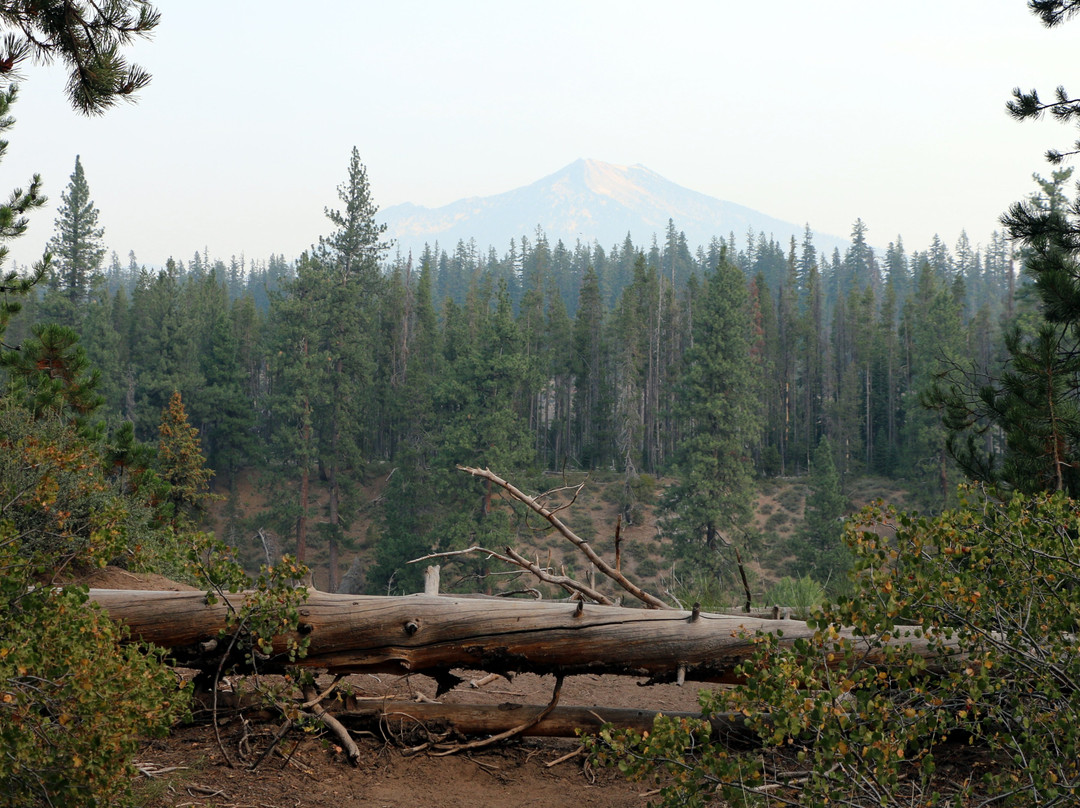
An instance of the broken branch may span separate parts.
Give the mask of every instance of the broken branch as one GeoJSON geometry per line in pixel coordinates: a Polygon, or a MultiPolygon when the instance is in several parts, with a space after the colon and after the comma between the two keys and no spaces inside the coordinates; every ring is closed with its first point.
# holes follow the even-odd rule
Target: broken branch
{"type": "Polygon", "coordinates": [[[496,485],[504,490],[514,499],[520,502],[545,519],[565,538],[575,545],[592,563],[597,569],[651,609],[670,609],[668,605],[629,580],[617,569],[605,562],[591,547],[587,542],[576,534],[556,516],[557,511],[547,507],[536,497],[532,497],[496,475],[488,469],[473,468],[459,465],[458,469],[496,485]]]}

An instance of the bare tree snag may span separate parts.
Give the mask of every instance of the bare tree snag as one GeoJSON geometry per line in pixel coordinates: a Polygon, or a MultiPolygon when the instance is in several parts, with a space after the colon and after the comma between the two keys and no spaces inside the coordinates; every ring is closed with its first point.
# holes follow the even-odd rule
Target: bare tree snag
{"type": "MultiPolygon", "coordinates": [[[[294,664],[336,673],[427,672],[446,681],[452,668],[464,668],[494,673],[615,674],[648,677],[654,681],[674,681],[683,667],[686,681],[733,682],[735,667],[752,654],[754,632],[783,632],[784,644],[815,634],[804,622],[673,610],[653,610],[565,603],[423,596],[390,597],[337,595],[309,590],[308,600],[301,608],[301,632],[309,641],[308,655],[294,664]]],[[[208,669],[221,663],[209,642],[225,629],[226,604],[207,605],[204,593],[90,589],[90,597],[115,619],[126,624],[134,637],[169,649],[177,663],[208,669]]],[[[908,643],[927,658],[931,653],[927,641],[910,632],[897,631],[893,644],[908,643]]],[[[286,636],[275,638],[274,657],[261,663],[263,671],[286,665],[286,636]]],[[[228,596],[234,608],[242,606],[243,594],[228,596]]],[[[876,654],[866,642],[872,660],[876,654]]]]}
{"type": "Polygon", "coordinates": [[[431,565],[425,568],[424,575],[424,595],[434,596],[439,594],[440,586],[440,565],[431,565]]]}

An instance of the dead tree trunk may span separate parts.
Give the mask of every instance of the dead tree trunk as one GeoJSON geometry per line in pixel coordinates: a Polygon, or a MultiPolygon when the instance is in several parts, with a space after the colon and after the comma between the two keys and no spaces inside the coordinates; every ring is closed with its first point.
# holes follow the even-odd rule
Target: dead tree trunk
{"type": "MultiPolygon", "coordinates": [[[[734,668],[752,653],[752,633],[782,631],[785,644],[814,634],[803,622],[672,610],[653,610],[568,603],[420,596],[392,597],[336,595],[311,590],[302,609],[299,633],[310,641],[307,655],[294,664],[338,673],[427,672],[444,678],[450,669],[463,668],[499,673],[614,674],[648,677],[654,682],[691,680],[721,682],[735,681],[734,668]]],[[[219,662],[217,637],[225,627],[226,604],[207,605],[203,593],[90,589],[90,596],[115,619],[126,624],[134,637],[169,649],[177,663],[204,668],[219,662]]],[[[263,670],[284,666],[285,636],[275,640],[274,656],[261,665],[263,670]]],[[[898,633],[894,643],[910,643],[925,656],[931,654],[926,640],[898,633]]],[[[241,605],[243,594],[229,596],[235,608],[241,605]]]]}
{"type": "MultiPolygon", "coordinates": [[[[383,731],[406,740],[411,733],[421,728],[426,735],[441,726],[467,736],[495,735],[525,724],[544,709],[544,705],[528,705],[512,703],[486,706],[419,703],[378,700],[376,704],[339,707],[331,705],[335,717],[350,729],[360,729],[374,732],[383,731]]],[[[617,729],[632,729],[639,732],[651,731],[659,711],[625,708],[567,706],[557,707],[539,721],[521,732],[521,736],[542,737],[573,737],[579,732],[598,733],[605,723],[617,729]]],[[[711,716],[712,738],[730,747],[758,748],[761,740],[747,727],[744,715],[736,714],[711,716]]],[[[663,715],[673,718],[701,719],[700,713],[664,711],[663,715]]]]}

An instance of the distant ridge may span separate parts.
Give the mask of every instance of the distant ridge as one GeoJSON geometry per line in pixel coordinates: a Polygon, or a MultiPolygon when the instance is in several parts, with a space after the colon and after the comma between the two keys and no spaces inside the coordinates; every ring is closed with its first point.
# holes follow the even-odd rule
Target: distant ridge
{"type": "MultiPolygon", "coordinates": [[[[670,218],[685,235],[692,251],[717,236],[726,239],[732,231],[741,250],[748,228],[776,239],[786,248],[792,235],[801,243],[806,225],[782,221],[755,210],[687,189],[640,165],[623,166],[581,158],[562,169],[527,186],[491,196],[467,198],[433,209],[406,203],[382,209],[380,218],[388,224],[387,235],[395,240],[403,253],[419,254],[426,242],[452,251],[458,242],[474,239],[481,251],[493,246],[500,255],[509,247],[510,239],[534,238],[539,225],[552,245],[561,239],[571,249],[577,241],[590,245],[595,241],[606,249],[623,242],[629,232],[636,246],[649,247],[654,234],[661,242],[670,218]]],[[[849,243],[846,239],[814,232],[818,254],[831,254],[835,246],[843,253],[849,243]]]]}

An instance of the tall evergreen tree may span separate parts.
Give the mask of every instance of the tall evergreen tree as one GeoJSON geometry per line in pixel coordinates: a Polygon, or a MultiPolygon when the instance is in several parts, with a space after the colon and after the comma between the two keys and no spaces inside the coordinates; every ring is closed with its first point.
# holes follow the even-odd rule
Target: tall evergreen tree
{"type": "Polygon", "coordinates": [[[145,440],[151,439],[156,430],[161,412],[168,406],[173,390],[189,395],[205,383],[199,367],[197,326],[191,311],[182,298],[183,266],[170,258],[156,276],[143,271],[133,293],[130,342],[132,363],[137,370],[132,393],[133,417],[138,438],[145,440]]]}
{"type": "Polygon", "coordinates": [[[676,554],[715,569],[722,565],[718,552],[738,539],[751,514],[753,489],[752,452],[762,428],[755,369],[750,351],[751,334],[746,283],[742,271],[724,259],[706,278],[694,320],[694,342],[687,354],[680,386],[679,412],[689,432],[680,445],[676,463],[677,480],[663,500],[667,516],[664,529],[673,540],[676,554]]]}
{"type": "Polygon", "coordinates": [[[64,299],[46,307],[48,318],[63,324],[75,326],[81,322],[85,305],[95,284],[103,281],[101,263],[106,251],[102,238],[105,230],[98,225],[99,211],[90,197],[90,189],[78,155],[67,187],[61,196],[61,204],[58,208],[54,234],[48,245],[54,260],[54,270],[50,280],[50,290],[64,299]]]}
{"type": "Polygon", "coordinates": [[[241,364],[240,349],[228,303],[229,289],[218,273],[219,265],[200,278],[189,277],[184,286],[184,296],[194,317],[200,370],[203,383],[188,394],[189,408],[193,422],[197,424],[210,465],[231,482],[233,473],[247,458],[252,448],[253,406],[244,391],[245,373],[241,364]]]}
{"type": "Polygon", "coordinates": [[[298,556],[306,545],[312,463],[317,459],[319,470],[326,480],[329,494],[324,518],[318,524],[328,551],[328,589],[335,590],[338,577],[338,554],[349,521],[344,511],[347,471],[360,472],[370,443],[371,427],[376,410],[375,373],[377,310],[382,281],[378,262],[388,247],[381,239],[386,227],[375,222],[377,207],[372,199],[365,169],[354,147],[350,157],[347,180],[337,190],[344,209],[326,209],[326,216],[337,228],[300,259],[296,277],[276,299],[273,317],[279,324],[278,404],[284,433],[277,445],[286,453],[281,457],[300,471],[300,501],[296,523],[298,556]]]}
{"type": "Polygon", "coordinates": [[[832,445],[827,438],[822,438],[815,451],[809,477],[810,492],[806,500],[803,525],[799,531],[796,546],[797,560],[795,574],[810,575],[823,584],[839,585],[841,576],[850,564],[849,554],[843,542],[843,517],[847,508],[847,500],[841,489],[840,475],[835,465],[832,445]]]}
{"type": "Polygon", "coordinates": [[[1080,283],[1076,282],[1080,258],[1080,202],[1070,205],[1056,182],[1065,180],[1072,171],[1055,172],[1055,181],[1044,181],[1035,175],[1042,191],[1013,206],[1004,221],[1012,236],[1023,244],[1024,269],[1042,306],[1030,326],[1019,315],[1005,334],[1006,359],[1001,370],[970,366],[956,367],[947,384],[932,389],[927,402],[944,410],[950,431],[948,448],[969,477],[1005,488],[1028,492],[1051,490],[1080,496],[1080,327],[1080,283]]]}
{"type": "Polygon", "coordinates": [[[590,265],[586,272],[580,293],[578,310],[573,326],[572,357],[571,368],[574,375],[574,445],[579,464],[585,468],[596,468],[608,462],[611,456],[610,411],[612,405],[605,337],[605,314],[601,296],[601,287],[598,275],[590,265]]]}
{"type": "MultiPolygon", "coordinates": [[[[1021,243],[1024,269],[1042,305],[1040,321],[1027,334],[1015,321],[1005,338],[1009,356],[1004,370],[997,376],[984,374],[979,367],[957,369],[949,385],[932,390],[927,401],[943,409],[950,429],[949,448],[970,477],[1025,491],[1058,490],[1077,496],[1080,489],[1080,405],[1076,392],[1080,384],[1080,282],[1080,200],[1070,204],[1062,188],[1073,169],[1054,170],[1050,179],[1034,175],[1040,191],[1013,205],[1003,220],[1010,236],[1021,243]]],[[[1048,111],[1062,122],[1074,122],[1080,114],[1080,103],[1059,86],[1053,101],[1043,102],[1036,91],[1015,90],[1008,109],[1019,120],[1040,118],[1048,111]]],[[[1080,12],[1076,0],[1033,0],[1028,4],[1049,28],[1080,12]]],[[[999,247],[993,246],[986,262],[1011,276],[999,247]]],[[[1072,151],[1049,150],[1046,158],[1055,165],[1080,150],[1079,140],[1072,151]]],[[[1013,293],[1009,288],[1006,311],[1012,315],[1013,293]]]]}
{"type": "Polygon", "coordinates": [[[88,419],[103,401],[97,390],[101,372],[88,366],[85,351],[73,329],[53,323],[37,323],[32,328],[33,336],[23,342],[19,351],[0,352],[0,366],[6,369],[10,377],[8,394],[17,400],[21,398],[34,416],[56,415],[78,425],[86,432],[89,428],[88,419]]]}
{"type": "Polygon", "coordinates": [[[963,329],[960,308],[949,286],[942,282],[931,264],[924,261],[917,278],[915,288],[905,307],[902,325],[906,366],[905,370],[907,394],[904,399],[902,437],[905,466],[918,491],[927,501],[939,506],[946,502],[955,483],[950,481],[946,431],[942,423],[940,412],[928,410],[926,396],[931,394],[938,374],[958,361],[963,349],[963,329]]]}
{"type": "Polygon", "coordinates": [[[618,350],[614,362],[616,393],[615,437],[620,461],[629,474],[644,471],[655,474],[658,470],[658,411],[661,370],[659,357],[662,304],[661,280],[656,265],[648,263],[645,254],[638,252],[634,261],[632,282],[624,289],[613,317],[613,337],[611,343],[618,350]]]}

